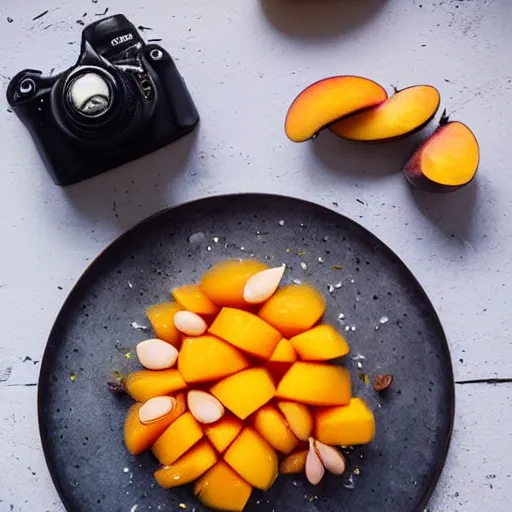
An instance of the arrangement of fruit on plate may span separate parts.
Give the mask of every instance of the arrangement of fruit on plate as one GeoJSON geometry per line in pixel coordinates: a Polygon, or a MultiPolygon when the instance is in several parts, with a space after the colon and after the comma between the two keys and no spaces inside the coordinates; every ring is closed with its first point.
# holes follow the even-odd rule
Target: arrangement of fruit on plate
{"type": "MultiPolygon", "coordinates": [[[[383,142],[405,137],[421,130],[433,119],[440,106],[440,93],[435,87],[428,85],[418,85],[396,91],[390,98],[382,86],[372,80],[356,76],[336,76],[321,80],[309,86],[296,97],[288,111],[285,123],[286,134],[293,142],[303,142],[316,136],[320,130],[326,128],[335,135],[352,141],[369,142],[383,142]]],[[[403,168],[404,174],[409,182],[417,188],[435,192],[452,191],[467,185],[475,177],[479,163],[479,147],[475,134],[464,124],[457,121],[450,121],[444,113],[438,128],[412,155],[403,168]]]]}
{"type": "Polygon", "coordinates": [[[156,336],[137,345],[137,356],[144,369],[127,375],[123,383],[126,391],[136,402],[128,411],[124,429],[125,445],[134,456],[150,448],[162,466],[153,474],[160,487],[169,488],[194,482],[194,493],[204,505],[216,509],[235,511],[243,510],[254,488],[268,490],[279,475],[304,473],[310,484],[319,484],[326,470],[340,476],[345,470],[346,461],[338,447],[371,443],[375,433],[374,415],[361,398],[352,397],[350,372],[342,366],[331,364],[331,360],[346,356],[350,345],[332,325],[320,323],[326,307],[325,300],[319,292],[308,284],[295,284],[280,286],[286,267],[269,268],[263,263],[250,260],[231,260],[217,263],[204,275],[200,283],[183,285],[171,290],[175,301],[154,305],[146,312],[156,336]]]}

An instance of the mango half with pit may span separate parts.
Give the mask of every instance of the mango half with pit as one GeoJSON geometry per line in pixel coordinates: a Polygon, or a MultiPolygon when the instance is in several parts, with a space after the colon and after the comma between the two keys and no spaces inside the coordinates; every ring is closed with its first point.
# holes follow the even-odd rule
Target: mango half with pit
{"type": "Polygon", "coordinates": [[[125,445],[131,454],[137,455],[149,449],[161,465],[154,473],[155,480],[162,488],[172,488],[194,482],[194,493],[205,506],[221,510],[243,511],[254,488],[266,491],[272,486],[279,474],[308,473],[306,444],[313,439],[326,444],[363,444],[371,441],[375,433],[375,422],[371,412],[362,400],[353,397],[349,370],[328,362],[349,353],[348,341],[332,326],[320,323],[327,305],[322,294],[309,284],[281,286],[256,306],[244,302],[244,287],[251,277],[268,268],[264,263],[234,260],[217,264],[205,274],[199,286],[190,283],[173,288],[174,303],[162,303],[147,310],[153,329],[178,348],[178,358],[157,371],[145,369],[131,373],[124,380],[126,391],[136,402],[128,411],[124,428],[125,445]],[[193,336],[177,329],[183,324],[173,319],[177,311],[186,311],[208,317],[209,332],[193,336]]]}

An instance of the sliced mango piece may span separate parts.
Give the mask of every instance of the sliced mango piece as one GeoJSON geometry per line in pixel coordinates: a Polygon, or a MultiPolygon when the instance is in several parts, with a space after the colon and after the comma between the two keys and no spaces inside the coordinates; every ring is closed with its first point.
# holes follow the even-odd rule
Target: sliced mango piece
{"type": "Polygon", "coordinates": [[[332,326],[327,324],[321,324],[290,339],[290,342],[298,355],[300,359],[307,361],[324,361],[341,357],[349,353],[350,349],[348,344],[344,337],[332,326]]]}
{"type": "Polygon", "coordinates": [[[152,306],[147,309],[146,313],[157,338],[161,339],[171,344],[177,348],[179,348],[181,341],[181,334],[175,326],[174,323],[174,317],[175,313],[182,310],[182,308],[177,302],[163,302],[152,306]]]}
{"type": "Polygon", "coordinates": [[[380,85],[373,81],[362,77],[354,76],[334,76],[319,81],[309,86],[296,97],[288,111],[285,123],[285,132],[290,139],[295,142],[302,142],[311,138],[327,125],[343,117],[373,106],[378,105],[387,99],[387,93],[380,85]]]}
{"type": "Polygon", "coordinates": [[[279,400],[277,403],[277,407],[284,416],[290,429],[297,438],[305,442],[308,441],[312,434],[314,425],[313,416],[308,407],[304,404],[296,402],[279,400]]]}
{"type": "Polygon", "coordinates": [[[213,315],[217,314],[219,310],[218,306],[214,304],[199,286],[194,284],[186,284],[173,289],[172,294],[177,303],[181,305],[183,309],[193,312],[200,315],[213,315]]]}
{"type": "Polygon", "coordinates": [[[293,346],[290,341],[285,338],[282,338],[277,345],[271,356],[269,360],[271,362],[275,362],[292,363],[297,361],[297,355],[295,350],[293,346]]]}
{"type": "Polygon", "coordinates": [[[220,381],[210,388],[210,393],[214,395],[227,409],[243,420],[273,398],[275,394],[275,387],[268,371],[263,368],[251,368],[230,376],[220,381]]]}
{"type": "Polygon", "coordinates": [[[177,369],[159,370],[158,371],[150,370],[142,370],[128,374],[124,380],[124,384],[129,395],[135,400],[140,402],[144,402],[156,396],[169,395],[186,388],[187,385],[179,371],[177,369]]]}
{"type": "Polygon", "coordinates": [[[302,402],[306,404],[319,406],[326,405],[347,405],[351,397],[351,382],[350,373],[348,369],[339,366],[317,363],[298,362],[293,364],[280,382],[277,389],[276,396],[283,399],[294,401],[302,402]]]}
{"type": "Polygon", "coordinates": [[[203,432],[200,425],[195,419],[190,412],[186,412],[173,422],[157,440],[152,447],[153,453],[162,465],[168,465],[172,464],[203,437],[203,432]]]}
{"type": "Polygon", "coordinates": [[[159,485],[164,488],[170,488],[185,485],[197,479],[217,462],[217,453],[208,441],[204,440],[195,445],[174,463],[168,466],[163,467],[154,472],[154,477],[159,485]]]}
{"type": "Polygon", "coordinates": [[[259,272],[268,268],[268,266],[260,262],[251,260],[230,260],[220,262],[215,265],[205,273],[201,281],[200,286],[207,296],[218,306],[246,308],[249,306],[244,299],[243,294],[245,285],[250,277],[259,272]]]}
{"type": "Polygon", "coordinates": [[[332,445],[349,446],[366,444],[372,441],[375,435],[375,420],[372,412],[361,398],[351,398],[349,405],[338,407],[331,407],[319,409],[315,413],[315,438],[326,444],[332,445]]]}
{"type": "Polygon", "coordinates": [[[428,85],[419,85],[406,88],[397,92],[390,98],[379,105],[335,122],[328,127],[330,131],[343,138],[356,141],[387,141],[401,138],[417,131],[424,127],[432,120],[440,105],[440,94],[436,88],[428,85]]]}
{"type": "Polygon", "coordinates": [[[243,422],[231,414],[226,413],[219,421],[213,424],[205,425],[203,427],[204,433],[219,453],[224,452],[242,430],[243,426],[243,422]]]}
{"type": "Polygon", "coordinates": [[[148,449],[167,428],[171,424],[186,410],[186,395],[182,393],[176,396],[176,402],[172,411],[167,415],[159,420],[149,424],[142,424],[139,419],[139,410],[144,403],[136,403],[132,405],[128,411],[124,426],[124,438],[125,444],[129,452],[133,455],[137,455],[148,449]]]}
{"type": "Polygon", "coordinates": [[[253,488],[244,480],[223,461],[220,460],[194,484],[194,493],[202,504],[209,508],[226,511],[237,512],[242,512],[250,497],[253,488]]]}
{"type": "Polygon", "coordinates": [[[298,445],[299,441],[290,429],[284,417],[273,405],[267,404],[259,409],[254,415],[253,420],[254,429],[276,450],[285,454],[291,453],[298,445]]]}
{"type": "Polygon", "coordinates": [[[419,189],[432,192],[446,192],[456,190],[470,183],[476,175],[480,160],[480,152],[478,142],[474,133],[463,123],[456,121],[449,121],[442,118],[440,127],[432,135],[412,156],[405,165],[403,169],[404,174],[410,184],[419,189]]]}
{"type": "Polygon", "coordinates": [[[178,369],[185,380],[190,383],[206,382],[220,379],[240,371],[248,367],[249,364],[244,355],[231,345],[212,335],[204,335],[199,337],[184,338],[182,346],[178,358],[178,369]]]}
{"type": "Polygon", "coordinates": [[[271,356],[274,350],[282,337],[281,333],[257,316],[249,312],[233,308],[223,308],[217,316],[210,327],[209,332],[221,338],[243,351],[255,357],[267,359],[271,356]]]}
{"type": "Polygon", "coordinates": [[[235,440],[225,453],[224,460],[245,480],[250,484],[255,487],[262,490],[268,490],[272,485],[277,477],[278,469],[278,458],[276,453],[270,445],[251,427],[246,427],[235,440]]]}
{"type": "Polygon", "coordinates": [[[281,288],[263,305],[259,312],[259,316],[269,324],[281,332],[284,336],[289,338],[297,335],[309,329],[321,318],[324,313],[326,305],[325,300],[321,294],[314,288],[307,284],[302,284],[298,285],[292,284],[281,288]]]}
{"type": "Polygon", "coordinates": [[[279,474],[294,474],[303,473],[305,469],[306,459],[308,454],[308,450],[304,450],[302,451],[296,452],[289,455],[280,463],[279,470],[279,474]]]}

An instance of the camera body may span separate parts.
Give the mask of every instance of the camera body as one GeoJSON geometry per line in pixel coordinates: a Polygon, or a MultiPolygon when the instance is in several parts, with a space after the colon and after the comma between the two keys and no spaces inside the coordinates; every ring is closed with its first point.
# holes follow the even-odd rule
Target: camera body
{"type": "Polygon", "coordinates": [[[185,84],[170,55],[159,45],[145,43],[134,25],[124,15],[116,15],[101,20],[83,28],[80,57],[73,67],[56,76],[43,76],[41,71],[28,69],[20,72],[10,82],[7,89],[7,99],[13,110],[29,130],[55,183],[64,186],[79,182],[149,153],[178,139],[193,131],[199,121],[199,115],[185,84]]]}

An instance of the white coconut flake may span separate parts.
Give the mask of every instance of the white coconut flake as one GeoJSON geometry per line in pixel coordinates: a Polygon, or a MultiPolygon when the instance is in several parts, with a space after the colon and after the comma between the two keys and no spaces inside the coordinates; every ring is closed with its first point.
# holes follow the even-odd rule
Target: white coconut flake
{"type": "Polygon", "coordinates": [[[207,246],[207,251],[211,251],[212,249],[212,247],[211,246],[207,246]]]}
{"type": "Polygon", "coordinates": [[[297,285],[303,284],[301,283],[303,282],[299,279],[293,279],[292,282],[297,285]]]}
{"type": "Polygon", "coordinates": [[[345,315],[343,313],[339,313],[338,317],[340,320],[345,318],[345,315]]]}
{"type": "Polygon", "coordinates": [[[324,263],[324,259],[322,257],[318,257],[318,262],[320,263],[324,263]]]}
{"type": "Polygon", "coordinates": [[[279,226],[283,226],[285,225],[285,221],[284,220],[280,220],[279,222],[279,226]]]}
{"type": "Polygon", "coordinates": [[[303,270],[306,271],[308,268],[307,264],[305,262],[301,262],[300,265],[303,270]]]}
{"type": "Polygon", "coordinates": [[[352,325],[350,329],[352,330],[350,331],[355,331],[356,330],[356,326],[354,325],[352,325]]]}
{"type": "Polygon", "coordinates": [[[131,507],[130,512],[136,512],[137,508],[138,508],[138,504],[135,504],[135,505],[131,507]]]}
{"type": "Polygon", "coordinates": [[[361,362],[357,362],[357,365],[358,369],[362,369],[363,366],[361,362]]]}
{"type": "Polygon", "coordinates": [[[333,293],[335,289],[333,285],[331,284],[329,284],[328,287],[328,292],[332,294],[333,293]]]}
{"type": "Polygon", "coordinates": [[[351,358],[355,361],[365,360],[366,359],[365,356],[364,356],[360,354],[357,354],[351,358]]]}
{"type": "Polygon", "coordinates": [[[350,326],[346,326],[345,329],[345,331],[349,331],[350,330],[350,326]]]}
{"type": "Polygon", "coordinates": [[[129,472],[129,468],[125,467],[123,470],[124,473],[128,473],[129,472]]]}
{"type": "Polygon", "coordinates": [[[214,243],[218,243],[219,242],[219,238],[218,237],[214,237],[213,240],[214,243]]]}
{"type": "Polygon", "coordinates": [[[133,328],[137,330],[145,331],[149,331],[149,327],[139,324],[136,322],[131,322],[132,329],[133,328]]]}
{"type": "Polygon", "coordinates": [[[130,289],[133,288],[133,284],[129,281],[127,281],[128,286],[130,289]]]}
{"type": "Polygon", "coordinates": [[[384,324],[388,322],[389,320],[388,316],[382,316],[379,321],[380,324],[384,324]]]}
{"type": "Polygon", "coordinates": [[[353,284],[355,283],[355,280],[353,279],[352,278],[350,282],[353,284]]]}
{"type": "Polygon", "coordinates": [[[342,283],[341,281],[335,284],[335,288],[338,289],[342,287],[342,283]]]}

